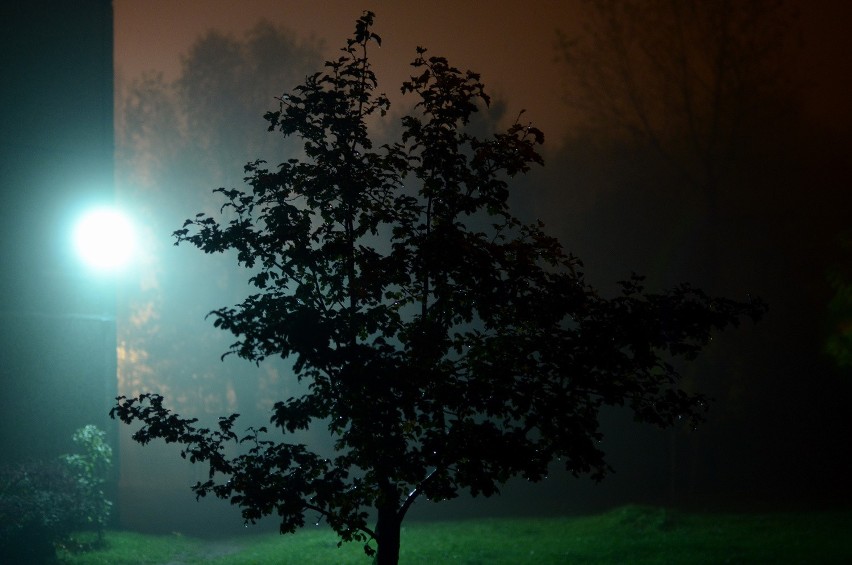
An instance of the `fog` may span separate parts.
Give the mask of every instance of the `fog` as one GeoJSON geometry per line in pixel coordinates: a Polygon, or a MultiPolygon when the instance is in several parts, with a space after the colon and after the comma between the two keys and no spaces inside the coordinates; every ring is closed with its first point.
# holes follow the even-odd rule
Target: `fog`
{"type": "MultiPolygon", "coordinates": [[[[595,72],[618,60],[573,28],[554,29],[538,58],[557,62],[549,83],[559,94],[542,115],[564,112],[553,135],[545,122],[545,166],[514,182],[512,202],[522,220],[541,220],[583,264],[588,281],[606,291],[635,272],[647,275],[648,288],[658,290],[688,281],[714,294],[741,300],[758,296],[770,305],[765,320],[719,334],[696,363],[684,369],[687,387],[715,398],[705,426],[661,431],[634,423],[628,411],[613,409],[602,415],[603,447],[615,472],[599,484],[555,470],[540,484],[512,480],[498,498],[415,504],[410,520],[487,516],[581,514],[635,502],[699,509],[799,509],[848,506],[851,495],[845,458],[851,416],[845,404],[852,386],[849,358],[852,179],[849,124],[816,119],[810,105],[817,96],[799,73],[813,55],[791,38],[802,33],[797,19],[783,19],[758,30],[774,54],[741,51],[719,75],[732,83],[716,91],[721,113],[711,100],[696,100],[687,108],[677,94],[697,87],[665,72],[655,75],[648,60],[622,61],[642,79],[634,86],[646,116],[632,114],[628,95],[605,98],[625,76],[595,72]]],[[[222,203],[210,192],[217,187],[241,187],[244,163],[264,158],[272,165],[300,154],[299,146],[265,130],[264,111],[275,109],[275,99],[317,70],[345,39],[298,33],[282,14],[266,12],[245,30],[187,30],[178,68],[124,72],[115,80],[115,198],[138,226],[140,254],[130,270],[112,282],[49,282],[46,271],[72,270],[47,238],[69,222],[57,209],[74,196],[49,187],[63,184],[57,171],[26,201],[20,188],[44,160],[23,149],[45,141],[3,145],[5,166],[26,152],[30,165],[4,168],[3,193],[15,210],[30,210],[30,219],[8,226],[4,291],[4,448],[13,460],[65,452],[74,426],[96,422],[114,435],[116,520],[123,527],[145,531],[203,534],[243,531],[238,510],[221,501],[196,499],[188,487],[206,479],[207,468],[181,460],[179,447],[133,443],[130,428],[105,419],[110,394],[161,393],[176,412],[212,424],[218,417],[239,412],[238,429],[268,425],[272,403],[305,390],[293,377],[290,360],[272,359],[257,366],[225,354],[234,337],[213,327],[208,312],[238,303],[249,292],[248,277],[232,256],[209,256],[187,246],[174,247],[171,233],[200,211],[215,215],[222,203]],[[35,262],[21,250],[34,226],[47,225],[31,248],[52,250],[35,262]],[[82,381],[91,373],[112,375],[118,378],[91,391],[82,381]],[[47,375],[59,365],[67,372],[53,386],[47,375]]],[[[475,126],[483,131],[504,126],[522,109],[503,89],[475,126]]],[[[395,98],[392,112],[373,129],[377,137],[392,135],[408,102],[395,98]]],[[[689,27],[693,36],[685,52],[694,57],[718,38],[709,31],[689,27]]],[[[322,453],[332,449],[325,429],[320,425],[299,437],[322,453]]],[[[696,58],[693,79],[706,82],[704,59],[696,58]]],[[[43,122],[16,125],[16,131],[45,130],[43,122]]],[[[416,44],[387,45],[382,47],[413,54],[416,44]]],[[[675,47],[665,44],[653,61],[664,61],[675,47]]],[[[390,79],[381,88],[396,92],[399,86],[390,79]]],[[[377,33],[386,29],[378,6],[377,33]]],[[[467,68],[462,49],[456,66],[467,68]]],[[[277,528],[274,518],[260,527],[277,528]]],[[[4,92],[6,102],[20,95],[4,92]]],[[[352,22],[361,13],[348,9],[352,22]]],[[[442,45],[425,45],[440,54],[442,45]]]]}

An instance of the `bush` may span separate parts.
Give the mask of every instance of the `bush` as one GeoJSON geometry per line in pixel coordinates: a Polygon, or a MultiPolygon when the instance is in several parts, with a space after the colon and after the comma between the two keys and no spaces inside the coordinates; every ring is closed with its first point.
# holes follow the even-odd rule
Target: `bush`
{"type": "Polygon", "coordinates": [[[77,479],[68,467],[61,462],[34,461],[0,470],[0,563],[50,563],[55,561],[55,544],[66,540],[72,532],[82,527],[85,503],[85,497],[77,479]]]}
{"type": "Polygon", "coordinates": [[[93,425],[88,425],[77,430],[72,438],[80,453],[63,455],[61,459],[73,473],[78,483],[78,489],[83,493],[84,503],[81,509],[81,516],[87,528],[93,528],[97,531],[99,542],[109,519],[112,503],[105,496],[104,489],[109,469],[112,463],[112,450],[106,441],[104,432],[93,425]]]}
{"type": "Polygon", "coordinates": [[[55,461],[31,461],[0,469],[0,563],[46,564],[56,562],[55,545],[68,543],[73,532],[86,529],[96,529],[100,537],[109,515],[111,504],[105,497],[103,491],[107,470],[111,464],[112,449],[104,442],[104,433],[93,426],[86,426],[76,431],[72,439],[83,453],[63,456],[55,461]]]}

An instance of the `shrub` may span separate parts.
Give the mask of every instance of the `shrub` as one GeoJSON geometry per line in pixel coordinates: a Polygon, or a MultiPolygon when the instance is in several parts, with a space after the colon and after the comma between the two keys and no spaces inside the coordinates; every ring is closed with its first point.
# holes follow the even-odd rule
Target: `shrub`
{"type": "Polygon", "coordinates": [[[88,425],[75,431],[72,439],[80,452],[74,454],[64,455],[60,458],[68,467],[76,478],[79,490],[83,496],[83,505],[80,509],[81,517],[87,528],[93,528],[97,531],[99,541],[102,540],[103,531],[109,519],[112,503],[105,496],[104,489],[109,469],[112,463],[112,449],[106,441],[104,432],[93,425],[88,425]]]}
{"type": "Polygon", "coordinates": [[[67,466],[61,462],[32,461],[0,470],[0,563],[52,563],[55,559],[55,544],[67,539],[71,533],[84,525],[81,518],[85,504],[85,497],[76,478],[67,466]]]}
{"type": "Polygon", "coordinates": [[[107,471],[111,464],[112,450],[104,440],[104,433],[93,426],[85,426],[74,433],[73,440],[82,453],[64,455],[55,461],[30,461],[0,468],[0,563],[17,563],[40,564],[52,563],[56,561],[55,545],[68,543],[73,532],[86,529],[96,529],[100,538],[110,512],[111,503],[105,498],[103,490],[107,471]]]}

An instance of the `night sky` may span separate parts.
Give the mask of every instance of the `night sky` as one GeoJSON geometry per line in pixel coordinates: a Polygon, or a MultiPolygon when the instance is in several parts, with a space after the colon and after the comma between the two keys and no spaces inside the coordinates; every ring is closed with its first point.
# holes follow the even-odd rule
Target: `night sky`
{"type": "MultiPolygon", "coordinates": [[[[354,20],[363,8],[377,12],[377,28],[384,40],[384,48],[375,54],[375,63],[386,84],[394,85],[406,78],[415,47],[420,45],[460,66],[480,72],[493,95],[507,98],[513,108],[526,109],[528,118],[542,125],[552,144],[571,126],[570,111],[562,100],[559,82],[566,79],[555,59],[556,30],[571,33],[582,27],[583,1],[573,0],[544,0],[531,3],[496,1],[486,3],[440,0],[423,4],[367,1],[360,3],[343,0],[309,1],[247,0],[238,3],[225,0],[201,0],[174,2],[167,0],[115,0],[115,62],[118,85],[146,70],[162,71],[168,79],[178,75],[182,58],[200,34],[212,28],[239,36],[262,19],[289,29],[302,38],[315,37],[325,42],[326,54],[332,54],[351,30],[354,20]]],[[[848,128],[852,121],[852,48],[849,30],[852,25],[852,6],[843,0],[815,0],[802,3],[800,8],[802,60],[791,62],[792,73],[805,83],[808,96],[806,111],[817,121],[848,128]]]]}

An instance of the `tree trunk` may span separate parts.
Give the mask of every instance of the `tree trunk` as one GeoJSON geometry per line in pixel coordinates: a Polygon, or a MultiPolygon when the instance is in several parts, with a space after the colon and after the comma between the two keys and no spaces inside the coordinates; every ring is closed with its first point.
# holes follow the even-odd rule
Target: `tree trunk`
{"type": "Polygon", "coordinates": [[[398,565],[399,560],[401,519],[399,519],[395,505],[378,507],[378,518],[376,530],[378,548],[376,561],[377,565],[398,565]]]}

